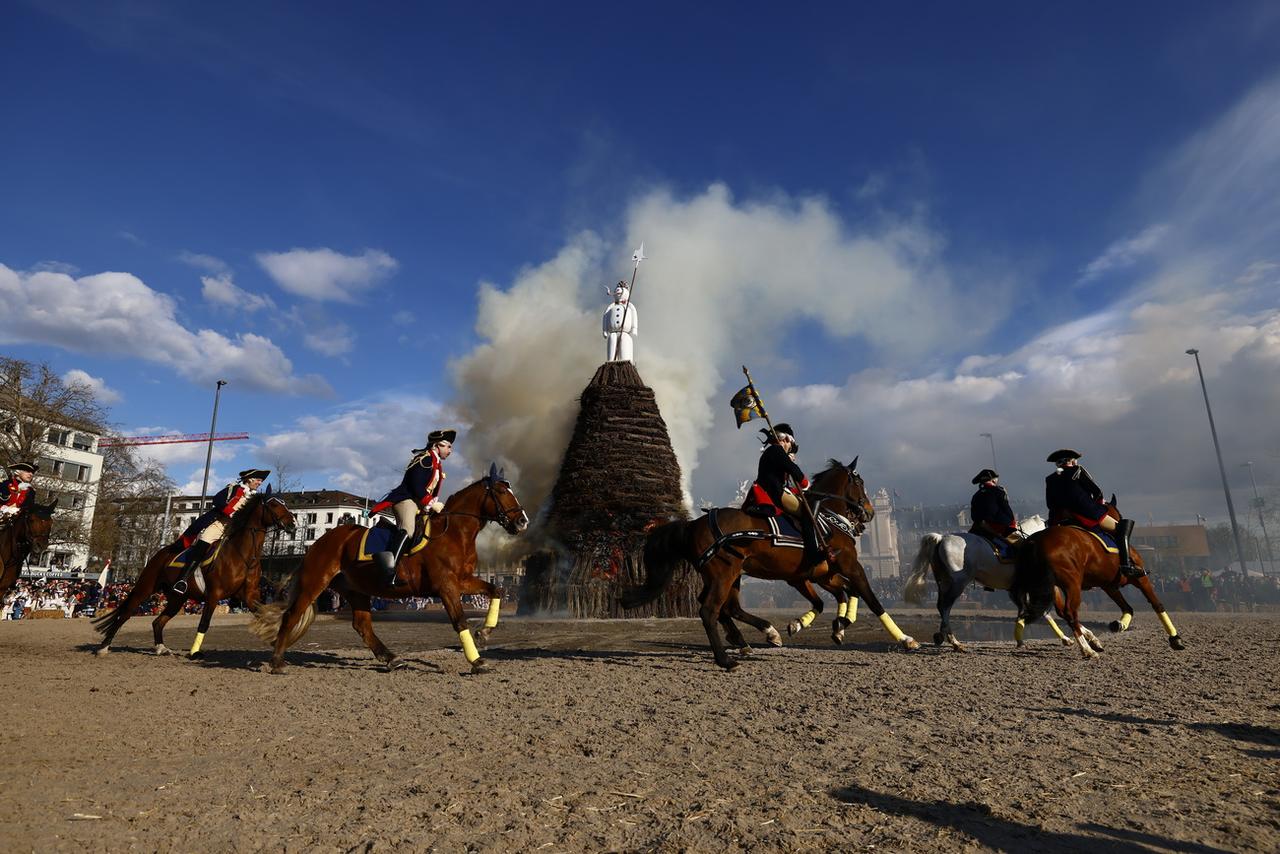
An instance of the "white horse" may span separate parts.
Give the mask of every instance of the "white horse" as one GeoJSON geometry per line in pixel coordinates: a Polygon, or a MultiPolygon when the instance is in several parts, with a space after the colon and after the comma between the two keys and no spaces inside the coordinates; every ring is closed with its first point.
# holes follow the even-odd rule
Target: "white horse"
{"type": "MultiPolygon", "coordinates": [[[[1013,586],[1015,569],[1014,563],[1003,563],[998,560],[990,543],[981,536],[965,532],[947,533],[928,533],[923,537],[909,577],[904,585],[904,598],[913,604],[922,605],[927,584],[926,573],[931,567],[938,587],[937,607],[941,617],[941,628],[934,636],[935,645],[940,645],[945,639],[956,651],[968,651],[954,636],[949,624],[949,615],[954,604],[971,582],[975,580],[987,589],[1008,590],[1013,586]]],[[[1037,514],[1024,520],[1018,527],[1027,536],[1045,528],[1045,521],[1037,514]]],[[[1049,614],[1044,618],[1065,646],[1071,643],[1049,614]]],[[[1024,620],[1018,619],[1014,629],[1018,647],[1023,645],[1024,620]]]]}

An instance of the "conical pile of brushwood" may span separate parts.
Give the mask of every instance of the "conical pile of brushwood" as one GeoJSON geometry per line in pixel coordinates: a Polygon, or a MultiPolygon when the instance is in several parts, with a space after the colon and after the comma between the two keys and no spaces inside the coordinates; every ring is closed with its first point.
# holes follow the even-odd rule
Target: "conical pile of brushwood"
{"type": "Polygon", "coordinates": [[[543,536],[548,546],[526,559],[526,577],[521,610],[560,612],[583,618],[668,616],[693,616],[696,612],[697,574],[680,570],[663,595],[648,606],[624,611],[617,602],[620,591],[643,583],[646,575],[643,563],[643,543],[650,528],[674,519],[688,519],[681,493],[681,472],[652,390],[645,386],[633,363],[608,362],[601,365],[581,395],[579,415],[552,494],[543,536]]]}

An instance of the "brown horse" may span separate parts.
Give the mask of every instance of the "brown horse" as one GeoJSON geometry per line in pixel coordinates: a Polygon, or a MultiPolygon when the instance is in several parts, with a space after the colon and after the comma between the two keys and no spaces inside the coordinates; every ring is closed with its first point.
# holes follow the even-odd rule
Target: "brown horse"
{"type": "Polygon", "coordinates": [[[40,505],[32,498],[29,503],[25,502],[20,510],[0,530],[0,600],[4,599],[16,583],[24,565],[30,556],[40,556],[47,546],[52,526],[52,515],[56,505],[56,499],[47,505],[40,505]]]}
{"type": "Polygon", "coordinates": [[[162,548],[150,559],[124,601],[114,609],[103,612],[93,620],[94,628],[104,637],[95,652],[99,656],[107,655],[116,633],[156,591],[163,591],[166,598],[165,607],[152,623],[155,655],[165,655],[170,653],[163,640],[163,629],[189,600],[204,602],[201,618],[189,656],[196,659],[204,657],[200,650],[214,611],[221,599],[238,595],[250,610],[256,610],[260,602],[261,553],[267,531],[276,528],[292,533],[296,527],[294,517],[282,500],[267,493],[252,495],[232,517],[217,549],[200,568],[204,584],[193,583],[186,594],[175,593],[172,587],[183,571],[170,565],[183,550],[180,540],[162,548]]]}
{"type": "Polygon", "coordinates": [[[314,617],[316,598],[327,588],[337,589],[352,607],[352,625],[378,660],[390,671],[406,665],[373,633],[370,598],[440,597],[461,643],[462,650],[475,673],[490,669],[478,652],[475,640],[484,641],[497,624],[503,590],[474,575],[477,559],[475,539],[486,523],[495,521],[513,536],[526,529],[529,519],[501,472],[492,465],[489,475],[450,496],[443,511],[435,518],[427,547],[415,551],[411,545],[398,564],[396,586],[388,586],[373,561],[360,557],[367,529],[356,525],[341,525],[324,534],[307,552],[302,565],[291,581],[287,602],[260,608],[251,630],[274,648],[270,673],[283,673],[285,650],[303,636],[314,617]],[[485,593],[491,599],[484,627],[473,637],[460,598],[468,593],[485,593]]]}
{"type": "MultiPolygon", "coordinates": [[[[1097,537],[1084,529],[1068,525],[1054,525],[1032,536],[1018,555],[1019,571],[1041,572],[1045,569],[1052,571],[1059,594],[1055,596],[1057,612],[1071,625],[1076,642],[1085,658],[1096,658],[1103,647],[1091,631],[1078,621],[1082,590],[1101,588],[1126,612],[1120,621],[1112,625],[1113,630],[1127,629],[1131,612],[1119,589],[1126,584],[1132,584],[1141,591],[1159,618],[1169,637],[1170,646],[1176,650],[1184,649],[1185,645],[1156,594],[1147,574],[1132,579],[1120,572],[1120,554],[1109,551],[1097,537]]],[[[1119,518],[1113,495],[1107,513],[1114,518],[1119,518]]],[[[1141,556],[1131,549],[1130,555],[1136,567],[1142,568],[1141,556]]]]}
{"type": "MultiPolygon", "coordinates": [[[[676,570],[685,562],[692,564],[703,578],[700,614],[716,663],[727,671],[735,668],[739,662],[730,658],[716,624],[725,626],[731,641],[738,643],[728,624],[732,618],[742,619],[746,616],[736,598],[741,574],[795,584],[809,580],[803,565],[803,549],[795,547],[775,547],[768,522],[737,509],[716,509],[693,521],[674,521],[652,530],[645,542],[645,562],[648,576],[644,585],[625,592],[621,597],[623,607],[635,607],[654,600],[671,581],[676,570]]],[[[836,552],[836,557],[813,581],[824,587],[828,585],[865,601],[892,637],[906,650],[918,649],[918,642],[903,633],[878,601],[857,558],[856,529],[833,525],[828,543],[836,552]]],[[[843,472],[844,490],[828,496],[835,508],[871,507],[861,480],[852,467],[833,460],[830,468],[843,472]]],[[[824,471],[822,484],[836,479],[824,471]]]]}

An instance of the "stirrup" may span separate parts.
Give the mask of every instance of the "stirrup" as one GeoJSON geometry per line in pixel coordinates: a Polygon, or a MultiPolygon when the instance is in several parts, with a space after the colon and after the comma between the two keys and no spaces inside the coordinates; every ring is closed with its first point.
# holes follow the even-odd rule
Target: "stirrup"
{"type": "Polygon", "coordinates": [[[188,587],[185,578],[179,578],[170,588],[173,593],[177,595],[187,595],[188,587]]]}
{"type": "Polygon", "coordinates": [[[1121,573],[1127,578],[1132,579],[1136,579],[1141,578],[1147,575],[1145,569],[1132,565],[1126,565],[1122,563],[1119,568],[1121,573]]]}

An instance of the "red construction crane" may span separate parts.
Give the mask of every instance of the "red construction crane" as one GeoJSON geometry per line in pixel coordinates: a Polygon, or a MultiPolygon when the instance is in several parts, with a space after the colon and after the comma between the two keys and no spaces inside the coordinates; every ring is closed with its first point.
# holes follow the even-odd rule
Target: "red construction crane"
{"type": "Polygon", "coordinates": [[[209,432],[199,434],[181,434],[123,437],[105,437],[99,440],[98,447],[111,447],[189,443],[204,443],[210,441],[225,441],[244,440],[250,438],[248,433],[226,433],[214,434],[211,438],[209,432]]]}

